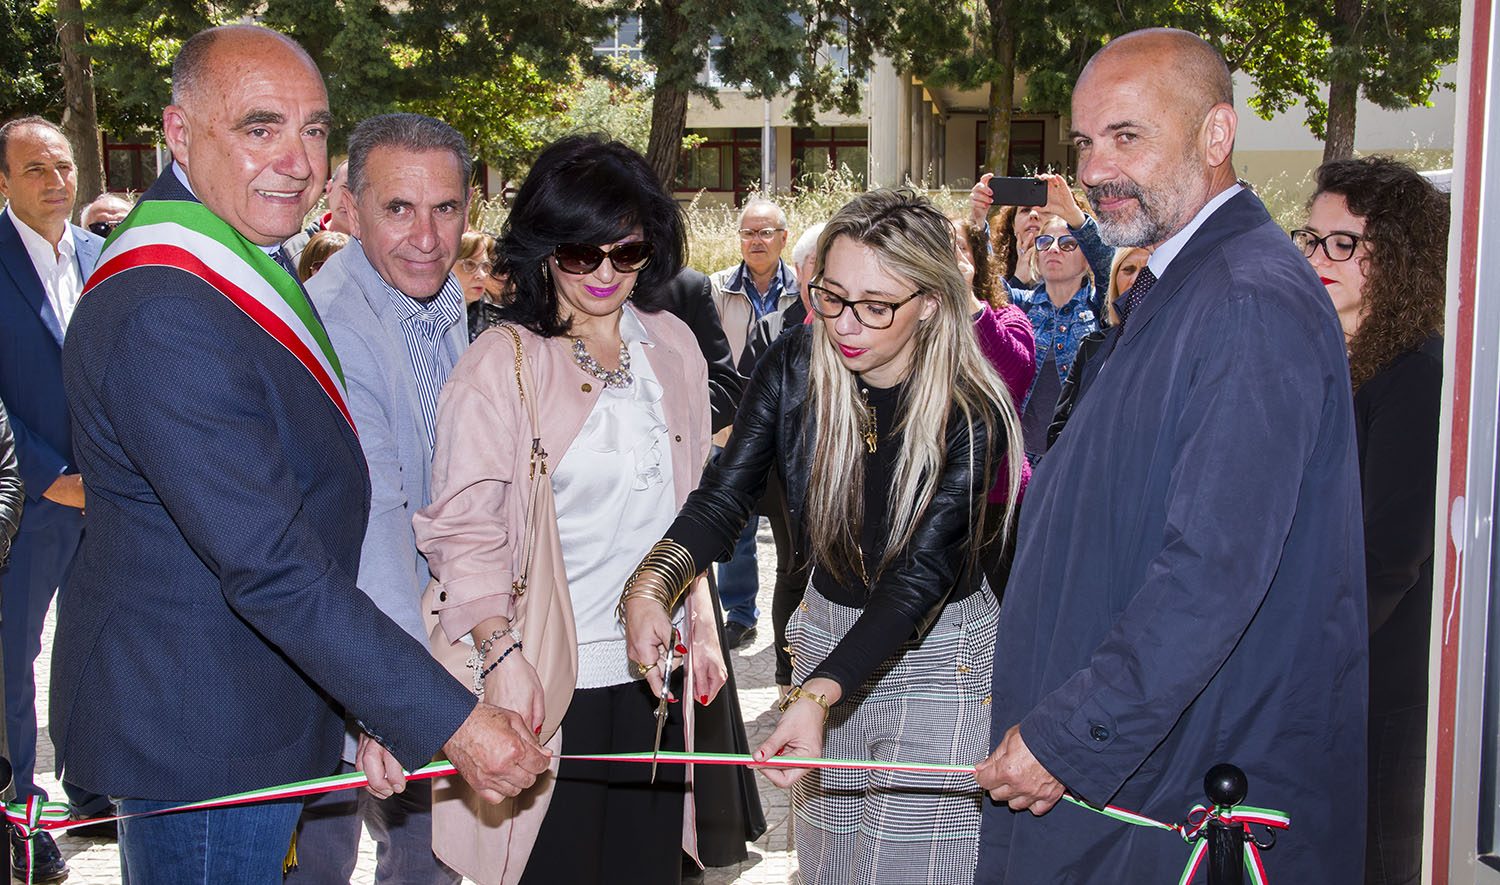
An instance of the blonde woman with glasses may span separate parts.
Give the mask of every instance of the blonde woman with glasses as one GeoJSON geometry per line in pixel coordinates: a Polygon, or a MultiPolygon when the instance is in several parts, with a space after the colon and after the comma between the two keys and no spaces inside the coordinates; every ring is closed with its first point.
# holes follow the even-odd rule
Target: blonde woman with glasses
{"type": "MultiPolygon", "coordinates": [[[[976,543],[997,465],[1008,464],[1008,500],[1014,500],[1022,461],[1017,413],[1004,384],[984,357],[971,327],[972,298],[955,260],[950,223],[926,199],[881,189],[855,198],[829,222],[818,242],[817,278],[809,285],[814,322],[784,333],[761,359],[740,405],[734,434],[666,534],[627,582],[622,600],[632,659],[657,662],[671,647],[668,611],[698,573],[731,549],[773,470],[783,482],[796,541],[814,565],[806,596],[788,625],[795,684],[782,703],[782,718],[755,758],[832,756],[897,762],[978,763],[988,752],[988,705],[998,607],[976,563],[976,543]]],[[[764,772],[775,784],[791,787],[799,870],[808,884],[849,882],[970,883],[974,872],[981,800],[968,776],[769,768],[764,772]]]]}

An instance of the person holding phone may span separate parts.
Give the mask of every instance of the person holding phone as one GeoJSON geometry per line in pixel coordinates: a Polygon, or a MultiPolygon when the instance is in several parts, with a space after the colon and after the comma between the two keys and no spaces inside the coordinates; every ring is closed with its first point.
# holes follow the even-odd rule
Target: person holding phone
{"type": "MultiPolygon", "coordinates": [[[[1103,286],[1094,284],[1107,279],[1114,250],[1101,241],[1096,224],[1076,199],[1063,176],[1043,172],[1035,179],[1046,187],[1046,198],[1042,208],[1042,225],[1030,259],[1039,281],[1029,289],[1008,284],[1011,301],[1027,313],[1033,329],[1036,347],[1036,376],[1020,406],[1026,457],[1034,464],[1046,450],[1046,437],[1062,387],[1081,341],[1104,325],[1103,286]]],[[[971,191],[971,211],[976,215],[986,211],[997,198],[1037,200],[1038,195],[1011,184],[1016,179],[994,179],[986,173],[971,191]]]]}

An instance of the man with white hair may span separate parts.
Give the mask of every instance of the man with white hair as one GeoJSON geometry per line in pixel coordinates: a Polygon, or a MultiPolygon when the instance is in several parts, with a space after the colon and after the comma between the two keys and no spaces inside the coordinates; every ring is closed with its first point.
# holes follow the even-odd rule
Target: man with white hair
{"type": "MultiPolygon", "coordinates": [[[[772,201],[758,197],[747,202],[740,215],[738,235],[743,262],[711,274],[715,302],[736,363],[741,360],[757,320],[797,302],[797,274],[780,258],[788,237],[786,213],[772,201]]],[[[754,641],[759,611],[754,603],[759,589],[755,560],[755,537],[759,520],[750,520],[729,561],[718,566],[718,589],[726,614],[725,632],[727,647],[733,649],[754,641]]],[[[722,446],[728,440],[729,428],[714,436],[715,445],[722,446]]]]}
{"type": "Polygon", "coordinates": [[[129,213],[133,207],[132,202],[117,194],[106,192],[84,207],[80,215],[80,226],[101,237],[108,237],[112,231],[129,213]]]}

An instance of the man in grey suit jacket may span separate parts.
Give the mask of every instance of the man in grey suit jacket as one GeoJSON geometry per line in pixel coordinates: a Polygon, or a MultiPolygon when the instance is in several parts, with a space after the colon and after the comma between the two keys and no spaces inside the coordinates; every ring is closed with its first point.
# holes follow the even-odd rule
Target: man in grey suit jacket
{"type": "MultiPolygon", "coordinates": [[[[415,547],[411,516],[429,502],[434,423],[439,390],[467,344],[462,291],[449,271],[457,258],[466,217],[470,157],[462,136],[441,121],[413,114],[387,114],[363,121],[351,134],[347,192],[357,242],[336,253],[307,286],[340,359],[348,386],[348,402],[371,475],[371,511],[361,553],[358,585],[397,625],[426,642],[418,600],[428,579],[428,566],[415,547]]],[[[300,826],[301,866],[287,882],[348,882],[355,863],[361,821],[381,845],[376,881],[408,883],[456,883],[460,879],[431,854],[430,784],[411,781],[403,792],[380,801],[365,793],[339,793],[307,803],[300,826]]],[[[353,745],[346,747],[345,768],[353,757],[353,745]]]]}
{"type": "MultiPolygon", "coordinates": [[[[34,782],[37,733],[32,665],[40,650],[44,617],[55,592],[64,585],[84,531],[84,487],[73,457],[68,411],[62,383],[61,354],[64,337],[85,282],[95,267],[103,239],[69,222],[76,198],[76,173],[70,144],[56,125],[40,117],[22,117],[0,126],[0,188],[7,205],[0,217],[0,329],[6,330],[0,351],[0,395],[10,411],[18,458],[29,501],[5,576],[5,593],[0,599],[0,625],[3,629],[5,714],[17,797],[47,796],[34,782]]],[[[60,881],[67,869],[49,836],[34,844],[30,881],[60,881]]],[[[108,800],[69,788],[69,799],[77,816],[92,816],[108,810],[108,800]]],[[[27,875],[24,844],[12,838],[12,869],[21,878],[27,875]]]]}

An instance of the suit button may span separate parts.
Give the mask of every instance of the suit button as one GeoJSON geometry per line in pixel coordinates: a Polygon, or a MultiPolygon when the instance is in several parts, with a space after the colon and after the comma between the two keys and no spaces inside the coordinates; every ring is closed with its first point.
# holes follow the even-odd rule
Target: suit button
{"type": "Polygon", "coordinates": [[[446,591],[440,591],[438,598],[439,598],[439,601],[446,601],[447,597],[446,591]]]}
{"type": "Polygon", "coordinates": [[[1102,742],[1107,741],[1110,737],[1110,731],[1102,725],[1095,724],[1090,727],[1090,735],[1093,740],[1097,742],[1102,742]]]}
{"type": "Polygon", "coordinates": [[[682,441],[682,439],[681,435],[674,435],[674,439],[677,443],[682,441]]]}
{"type": "Polygon", "coordinates": [[[592,390],[592,385],[589,383],[583,383],[581,386],[581,391],[585,393],[590,393],[592,390]]]}

